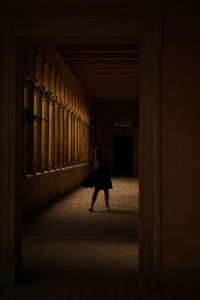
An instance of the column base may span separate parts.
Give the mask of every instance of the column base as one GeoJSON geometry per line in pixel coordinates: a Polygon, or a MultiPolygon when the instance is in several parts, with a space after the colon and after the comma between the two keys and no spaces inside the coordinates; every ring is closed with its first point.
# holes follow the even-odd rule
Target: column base
{"type": "Polygon", "coordinates": [[[36,174],[34,170],[30,169],[31,170],[24,170],[24,176],[29,175],[35,175],[36,174]]]}
{"type": "Polygon", "coordinates": [[[35,174],[35,175],[43,173],[43,170],[41,169],[35,169],[33,170],[35,174]]]}
{"type": "Polygon", "coordinates": [[[46,172],[50,172],[50,169],[48,168],[42,168],[42,172],[45,173],[46,172]]]}
{"type": "Polygon", "coordinates": [[[61,167],[59,166],[55,166],[56,171],[57,170],[61,169],[61,167]]]}

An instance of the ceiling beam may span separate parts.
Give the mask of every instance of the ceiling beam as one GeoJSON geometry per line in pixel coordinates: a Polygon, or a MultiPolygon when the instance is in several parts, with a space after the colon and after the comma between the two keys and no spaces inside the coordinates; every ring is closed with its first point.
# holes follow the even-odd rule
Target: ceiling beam
{"type": "Polygon", "coordinates": [[[139,51],[140,49],[139,44],[135,44],[137,43],[130,45],[99,45],[101,44],[97,45],[58,45],[56,46],[56,50],[60,52],[67,51],[65,52],[71,51],[69,52],[81,51],[79,52],[88,51],[86,52],[91,51],[93,52],[96,51],[102,52],[109,51],[139,51]]]}
{"type": "Polygon", "coordinates": [[[82,59],[95,59],[99,60],[108,59],[114,60],[112,59],[120,59],[118,60],[125,59],[139,59],[140,56],[139,53],[118,53],[106,53],[102,52],[101,54],[93,53],[86,53],[80,52],[82,53],[70,53],[72,54],[66,53],[61,53],[61,57],[69,60],[82,59]]]}
{"type": "Polygon", "coordinates": [[[73,73],[75,75],[106,75],[116,75],[114,74],[121,75],[119,74],[126,75],[139,75],[139,74],[138,70],[127,70],[123,69],[119,70],[108,70],[110,69],[104,70],[97,70],[99,69],[89,70],[88,69],[76,70],[74,68],[73,73]]]}

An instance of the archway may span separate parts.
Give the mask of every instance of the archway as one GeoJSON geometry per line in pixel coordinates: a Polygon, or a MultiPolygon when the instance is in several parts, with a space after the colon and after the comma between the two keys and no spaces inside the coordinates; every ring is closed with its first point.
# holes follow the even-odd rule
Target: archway
{"type": "MultiPolygon", "coordinates": [[[[160,232],[160,175],[159,166],[160,162],[159,125],[160,111],[159,100],[159,65],[160,61],[159,54],[160,41],[159,30],[159,23],[156,21],[150,21],[140,20],[140,22],[127,20],[121,20],[122,27],[119,31],[119,26],[117,22],[108,20],[79,20],[78,25],[76,20],[63,20],[62,33],[55,30],[55,22],[43,24],[43,30],[40,34],[40,23],[33,27],[30,21],[21,33],[21,27],[16,26],[12,41],[7,42],[5,37],[5,47],[11,44],[14,45],[17,37],[18,39],[18,48],[13,47],[12,52],[4,55],[10,65],[17,52],[17,65],[13,64],[12,68],[17,67],[17,75],[22,71],[20,65],[23,45],[33,40],[35,34],[39,35],[37,40],[41,41],[52,32],[50,39],[61,42],[64,40],[69,44],[79,43],[94,43],[98,44],[107,43],[117,44],[126,43],[130,44],[132,40],[136,38],[140,40],[141,48],[141,58],[142,68],[141,72],[140,117],[140,229],[140,281],[156,279],[160,272],[160,251],[161,247],[160,232]],[[105,38],[104,33],[99,30],[104,23],[102,30],[107,26],[108,30],[105,38]],[[61,36],[60,41],[56,36],[61,36]],[[88,36],[82,33],[88,32],[88,36]],[[92,32],[88,29],[92,27],[92,32]]],[[[9,110],[9,103],[13,103],[13,107],[16,118],[12,119],[9,125],[5,122],[5,126],[8,128],[10,138],[7,144],[9,154],[4,163],[8,162],[9,157],[17,157],[10,172],[10,179],[7,183],[7,191],[13,190],[13,193],[4,193],[1,202],[1,210],[6,217],[1,224],[1,232],[7,232],[2,241],[3,248],[4,264],[1,274],[1,282],[13,282],[17,269],[16,267],[20,260],[18,259],[20,251],[20,238],[16,242],[16,233],[20,234],[21,230],[20,201],[20,192],[21,182],[20,178],[22,171],[21,166],[23,165],[21,152],[22,138],[22,131],[23,121],[18,122],[21,116],[22,106],[21,100],[22,90],[20,79],[8,74],[7,81],[11,87],[17,82],[17,92],[13,91],[10,95],[10,100],[5,104],[9,110]],[[12,139],[13,133],[11,124],[16,128],[18,142],[14,150],[12,139]],[[17,189],[14,188],[13,182],[16,182],[17,189]],[[12,251],[10,251],[10,245],[12,245],[12,251]]],[[[7,85],[5,85],[5,95],[7,95],[7,85]]]]}

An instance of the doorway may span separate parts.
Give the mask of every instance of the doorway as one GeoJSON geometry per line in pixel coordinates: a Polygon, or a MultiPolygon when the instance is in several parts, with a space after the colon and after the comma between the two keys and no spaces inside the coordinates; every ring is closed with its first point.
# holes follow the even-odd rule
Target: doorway
{"type": "Polygon", "coordinates": [[[114,175],[117,176],[132,176],[133,172],[133,137],[131,136],[115,136],[114,139],[114,175]]]}

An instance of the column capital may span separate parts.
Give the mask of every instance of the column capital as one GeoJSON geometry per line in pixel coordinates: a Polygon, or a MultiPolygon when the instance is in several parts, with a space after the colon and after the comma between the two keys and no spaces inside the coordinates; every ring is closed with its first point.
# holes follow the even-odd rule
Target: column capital
{"type": "Polygon", "coordinates": [[[50,99],[50,102],[53,102],[55,104],[57,100],[57,96],[53,96],[53,94],[50,99]]]}
{"type": "Polygon", "coordinates": [[[72,111],[72,109],[70,105],[67,105],[67,109],[70,114],[72,111]]]}
{"type": "Polygon", "coordinates": [[[55,106],[59,108],[61,108],[63,105],[62,101],[57,98],[55,101],[55,106]]]}
{"type": "Polygon", "coordinates": [[[71,109],[68,105],[67,107],[67,112],[68,116],[71,116],[71,109]]]}
{"type": "Polygon", "coordinates": [[[37,80],[36,79],[32,77],[27,74],[24,74],[24,83],[26,87],[27,85],[27,87],[31,85],[34,87],[36,86],[37,80]]]}
{"type": "Polygon", "coordinates": [[[52,92],[50,91],[44,91],[43,94],[42,101],[47,102],[45,101],[49,102],[51,98],[52,94],[52,92]]]}
{"type": "Polygon", "coordinates": [[[49,101],[49,103],[55,104],[55,96],[52,96],[51,94],[49,101]]]}
{"type": "Polygon", "coordinates": [[[60,109],[64,110],[65,108],[65,102],[64,104],[61,100],[59,105],[60,107],[60,109]]]}
{"type": "Polygon", "coordinates": [[[35,84],[34,88],[36,93],[43,93],[45,89],[45,88],[46,87],[35,84]]]}
{"type": "Polygon", "coordinates": [[[66,102],[65,107],[67,111],[70,111],[70,107],[66,102]]]}
{"type": "Polygon", "coordinates": [[[63,108],[65,113],[68,113],[69,109],[68,104],[64,103],[63,104],[63,108]]]}
{"type": "Polygon", "coordinates": [[[71,114],[74,116],[75,116],[75,112],[72,108],[71,110],[71,114]]]}

